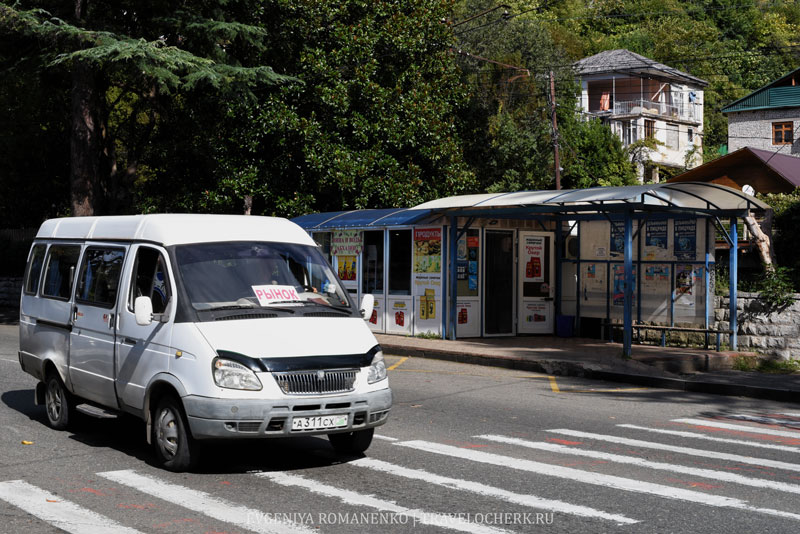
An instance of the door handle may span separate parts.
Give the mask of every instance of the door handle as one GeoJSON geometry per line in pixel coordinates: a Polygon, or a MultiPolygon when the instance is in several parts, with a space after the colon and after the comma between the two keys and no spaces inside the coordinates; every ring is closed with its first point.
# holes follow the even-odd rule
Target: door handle
{"type": "Polygon", "coordinates": [[[73,309],[72,320],[74,324],[77,320],[78,316],[78,308],[77,306],[73,306],[73,309]]]}
{"type": "Polygon", "coordinates": [[[111,313],[108,317],[108,328],[110,329],[114,329],[115,327],[115,321],[116,317],[115,314],[111,313]]]}
{"type": "Polygon", "coordinates": [[[134,339],[126,337],[124,337],[123,340],[123,344],[134,345],[136,345],[137,341],[134,339]]]}

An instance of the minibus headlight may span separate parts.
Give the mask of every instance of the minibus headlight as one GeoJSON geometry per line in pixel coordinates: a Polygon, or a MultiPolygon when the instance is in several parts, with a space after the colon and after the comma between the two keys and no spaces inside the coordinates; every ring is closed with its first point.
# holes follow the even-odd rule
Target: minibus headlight
{"type": "Polygon", "coordinates": [[[378,351],[374,357],[369,368],[368,375],[368,383],[374,383],[384,379],[387,377],[387,372],[382,351],[378,351]]]}
{"type": "Polygon", "coordinates": [[[262,390],[262,385],[255,373],[245,366],[237,362],[231,360],[220,358],[215,358],[212,365],[214,380],[217,385],[224,388],[246,390],[262,390]]]}

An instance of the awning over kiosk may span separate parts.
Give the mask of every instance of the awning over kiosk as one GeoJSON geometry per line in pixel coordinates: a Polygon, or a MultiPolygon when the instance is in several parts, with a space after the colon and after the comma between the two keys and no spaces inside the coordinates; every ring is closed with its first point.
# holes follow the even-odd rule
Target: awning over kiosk
{"type": "Polygon", "coordinates": [[[483,210],[506,210],[520,208],[527,212],[538,212],[567,214],[581,212],[595,213],[629,211],[673,211],[700,213],[719,216],[741,215],[743,211],[769,209],[768,205],[736,189],[712,183],[685,182],[613,187],[598,187],[586,189],[531,191],[495,194],[463,195],[434,200],[416,206],[413,210],[429,210],[441,212],[457,211],[461,214],[484,214],[483,210]]]}
{"type": "Polygon", "coordinates": [[[400,208],[391,208],[389,209],[374,209],[319,213],[305,215],[291,219],[296,223],[308,231],[319,231],[336,228],[355,228],[411,225],[425,218],[431,214],[433,210],[400,208]]]}

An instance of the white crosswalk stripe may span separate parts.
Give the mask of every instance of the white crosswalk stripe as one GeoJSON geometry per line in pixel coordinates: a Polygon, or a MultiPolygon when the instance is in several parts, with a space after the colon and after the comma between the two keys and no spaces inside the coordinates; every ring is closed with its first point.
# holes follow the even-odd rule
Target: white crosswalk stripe
{"type": "Polygon", "coordinates": [[[424,481],[433,484],[457,490],[468,491],[480,495],[500,499],[510,503],[553,512],[569,514],[583,517],[603,519],[615,522],[619,524],[633,524],[639,521],[621,515],[608,513],[585,506],[576,505],[557,500],[543,498],[531,495],[524,495],[472,481],[438,475],[427,471],[409,468],[371,458],[363,458],[351,462],[347,465],[364,467],[385,473],[411,479],[424,481]]]}
{"type": "Polygon", "coordinates": [[[730,461],[738,463],[794,471],[800,471],[800,464],[795,464],[767,459],[757,458],[700,449],[678,446],[608,435],[565,429],[549,429],[548,432],[582,438],[657,450],[661,450],[699,457],[730,461]]]}
{"type": "Polygon", "coordinates": [[[751,426],[732,424],[709,420],[689,418],[683,418],[679,419],[674,419],[671,421],[696,426],[711,427],[750,433],[777,436],[800,439],[800,431],[785,431],[770,429],[759,428],[751,426]]]}
{"type": "Polygon", "coordinates": [[[82,507],[21,480],[0,482],[0,499],[5,501],[46,522],[70,534],[141,534],[137,530],[120,525],[107,517],[82,507]]]}
{"type": "Polygon", "coordinates": [[[469,522],[456,516],[452,516],[403,507],[394,502],[377,498],[373,496],[361,494],[353,491],[338,488],[309,479],[305,477],[281,472],[254,472],[255,475],[264,478],[281,485],[304,488],[316,494],[338,499],[346,504],[357,506],[368,507],[408,517],[416,523],[441,527],[459,531],[472,533],[501,534],[509,531],[484,525],[469,522]]]}
{"type": "Polygon", "coordinates": [[[736,509],[755,512],[800,521],[800,514],[773,509],[755,507],[740,499],[709,494],[611,475],[607,475],[502,455],[419,440],[396,442],[395,445],[460,459],[570,480],[620,490],[651,495],[715,507],[736,509]]]}
{"type": "Polygon", "coordinates": [[[96,473],[97,475],[120,484],[131,487],[160,499],[178,504],[186,508],[218,520],[235,525],[243,529],[261,533],[274,534],[310,534],[318,531],[290,522],[268,522],[258,520],[264,517],[262,512],[215,498],[207,493],[163,481],[152,477],[139,474],[131,470],[116,471],[96,473]]]}
{"type": "Polygon", "coordinates": [[[482,435],[474,437],[496,442],[521,446],[526,448],[591,458],[641,467],[696,476],[720,482],[726,482],[766,489],[772,489],[789,493],[800,494],[800,485],[790,484],[772,480],[747,477],[734,473],[652,461],[640,458],[583,449],[551,443],[534,442],[512,437],[493,435],[482,435]]]}
{"type": "Polygon", "coordinates": [[[631,424],[617,424],[618,427],[637,430],[641,430],[654,433],[683,437],[702,440],[761,448],[790,452],[800,453],[800,448],[783,445],[774,444],[728,438],[723,438],[685,431],[652,428],[631,424]]]}
{"type": "Polygon", "coordinates": [[[730,419],[748,421],[764,424],[781,425],[788,425],[790,428],[795,427],[800,430],[800,421],[793,419],[782,419],[764,416],[758,416],[742,414],[736,414],[732,415],[725,415],[725,419],[730,419]]]}

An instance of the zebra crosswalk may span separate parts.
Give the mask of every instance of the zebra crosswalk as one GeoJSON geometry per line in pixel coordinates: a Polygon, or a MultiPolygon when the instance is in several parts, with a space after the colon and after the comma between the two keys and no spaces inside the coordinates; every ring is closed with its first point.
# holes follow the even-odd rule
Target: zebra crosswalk
{"type": "MultiPolygon", "coordinates": [[[[608,531],[619,525],[641,532],[664,531],[637,503],[659,499],[683,508],[725,510],[781,522],[776,532],[788,525],[800,530],[800,514],[792,504],[800,492],[800,464],[784,453],[800,453],[800,449],[784,442],[800,439],[800,431],[792,430],[799,414],[741,414],[724,418],[677,418],[652,426],[624,423],[609,425],[604,433],[566,427],[535,430],[524,436],[493,434],[464,436],[471,444],[381,434],[366,457],[326,465],[324,473],[309,467],[301,471],[257,470],[235,474],[245,492],[215,490],[201,475],[176,476],[145,467],[93,472],[92,477],[111,485],[116,505],[80,502],[79,497],[48,486],[49,481],[0,480],[0,516],[23,518],[72,534],[133,534],[153,531],[152,524],[122,512],[122,493],[169,504],[188,523],[202,517],[239,531],[275,534],[309,534],[313,532],[350,532],[341,519],[354,516],[381,520],[381,530],[484,533],[529,532],[528,520],[559,518],[566,523],[597,524],[593,531],[608,531]],[[452,510],[501,510],[492,518],[486,513],[452,513],[441,504],[451,500],[460,504],[452,510]],[[306,513],[275,514],[276,506],[286,505],[305,506],[306,513]],[[670,476],[677,474],[705,481],[687,488],[670,476]],[[558,458],[584,458],[597,463],[566,465],[558,458]],[[571,491],[556,493],[550,487],[567,486],[571,491]],[[332,518],[321,515],[322,510],[337,510],[332,518]],[[781,452],[783,460],[767,457],[781,452]],[[384,491],[375,490],[381,480],[384,491]],[[783,441],[765,442],[765,437],[783,441]]],[[[682,530],[673,522],[668,530],[682,530]]]]}

